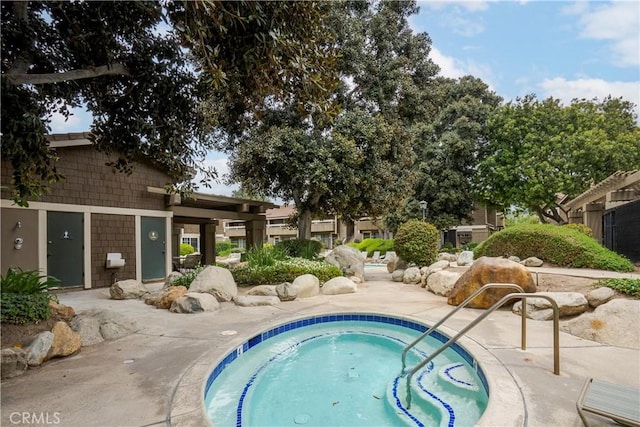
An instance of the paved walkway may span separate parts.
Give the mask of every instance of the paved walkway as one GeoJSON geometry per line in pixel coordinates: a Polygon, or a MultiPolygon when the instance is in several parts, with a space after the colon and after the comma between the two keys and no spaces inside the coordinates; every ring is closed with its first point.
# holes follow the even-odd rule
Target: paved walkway
{"type": "MultiPolygon", "coordinates": [[[[225,303],[219,312],[194,315],[175,314],[146,305],[141,301],[110,301],[107,288],[60,294],[60,302],[80,311],[93,308],[110,309],[136,319],[144,327],[137,334],[85,348],[76,356],[51,361],[18,377],[2,382],[0,425],[25,425],[21,417],[47,416],[50,425],[87,427],[94,426],[201,426],[203,377],[193,373],[212,365],[232,348],[260,331],[298,317],[333,312],[372,312],[401,316],[432,324],[451,310],[444,300],[416,286],[390,282],[386,269],[367,270],[367,281],[356,294],[316,297],[284,303],[270,307],[241,307],[225,303]],[[221,332],[235,329],[238,334],[230,336],[221,332]]],[[[504,413],[505,426],[582,426],[574,405],[585,379],[590,376],[636,387],[640,386],[640,351],[600,344],[561,333],[560,376],[553,375],[552,327],[550,322],[528,321],[528,349],[520,350],[520,318],[507,310],[498,310],[469,333],[464,345],[479,351],[490,366],[491,404],[504,413]]],[[[460,329],[479,314],[480,310],[464,309],[446,324],[445,332],[451,334],[460,329]]],[[[494,419],[479,424],[497,426],[503,423],[494,419]]],[[[616,425],[595,417],[596,425],[616,425]]]]}

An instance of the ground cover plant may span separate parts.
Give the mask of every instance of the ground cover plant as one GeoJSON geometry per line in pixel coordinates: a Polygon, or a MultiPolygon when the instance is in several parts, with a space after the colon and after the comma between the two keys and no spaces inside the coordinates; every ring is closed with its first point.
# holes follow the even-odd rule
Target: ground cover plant
{"type": "Polygon", "coordinates": [[[395,236],[394,245],[397,255],[406,262],[415,264],[421,266],[426,266],[435,262],[437,256],[439,245],[439,232],[433,225],[419,220],[414,219],[408,221],[400,226],[395,236]]]}
{"type": "Polygon", "coordinates": [[[374,252],[379,251],[382,257],[387,251],[392,251],[394,248],[394,239],[389,239],[367,238],[358,243],[348,243],[348,245],[354,247],[360,251],[366,251],[368,258],[372,256],[374,252]]]}
{"type": "Polygon", "coordinates": [[[315,261],[302,258],[286,258],[288,259],[276,261],[273,265],[259,266],[245,265],[247,266],[239,266],[231,269],[232,274],[238,286],[245,286],[262,285],[266,284],[273,285],[285,282],[293,282],[296,277],[305,274],[313,274],[323,283],[335,277],[343,276],[341,270],[337,267],[323,261],[315,261]]]}
{"type": "Polygon", "coordinates": [[[59,284],[59,280],[53,277],[42,275],[36,270],[25,271],[19,268],[10,268],[6,275],[0,277],[0,323],[24,324],[31,322],[37,322],[48,319],[51,315],[49,301],[56,298],[49,293],[48,289],[59,284]]]}
{"type": "Polygon", "coordinates": [[[607,287],[632,296],[640,297],[640,279],[620,278],[611,278],[598,281],[593,285],[596,287],[607,287]]]}
{"type": "Polygon", "coordinates": [[[474,257],[487,256],[516,256],[523,259],[532,256],[540,258],[544,261],[558,266],[576,268],[590,268],[615,271],[628,272],[635,270],[633,264],[625,258],[607,249],[583,232],[572,228],[547,224],[524,224],[506,228],[492,235],[478,246],[474,251],[474,257]]]}

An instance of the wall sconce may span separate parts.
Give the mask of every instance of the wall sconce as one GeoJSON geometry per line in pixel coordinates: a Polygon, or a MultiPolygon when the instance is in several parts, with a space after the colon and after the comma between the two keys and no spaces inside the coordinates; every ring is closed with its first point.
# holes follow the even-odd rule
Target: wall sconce
{"type": "Polygon", "coordinates": [[[23,243],[23,239],[19,237],[16,237],[14,241],[14,247],[17,251],[18,250],[22,249],[23,243]]]}

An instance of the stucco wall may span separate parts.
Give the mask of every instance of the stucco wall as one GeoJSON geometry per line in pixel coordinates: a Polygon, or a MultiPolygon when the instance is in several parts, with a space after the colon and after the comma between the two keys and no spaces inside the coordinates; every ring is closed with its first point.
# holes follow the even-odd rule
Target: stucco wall
{"type": "Polygon", "coordinates": [[[4,275],[10,267],[19,267],[25,270],[38,270],[38,250],[39,246],[38,237],[38,212],[34,210],[3,208],[1,212],[0,232],[1,274],[4,275]],[[16,237],[22,239],[22,246],[19,250],[15,248],[15,241],[16,237]]]}

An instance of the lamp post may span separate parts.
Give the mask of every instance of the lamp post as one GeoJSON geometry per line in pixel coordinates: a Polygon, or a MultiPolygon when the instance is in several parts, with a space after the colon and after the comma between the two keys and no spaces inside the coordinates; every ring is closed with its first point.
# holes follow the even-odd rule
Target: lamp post
{"type": "Polygon", "coordinates": [[[422,210],[422,220],[425,221],[426,219],[426,212],[428,204],[426,201],[423,200],[419,202],[419,204],[422,210]]]}

